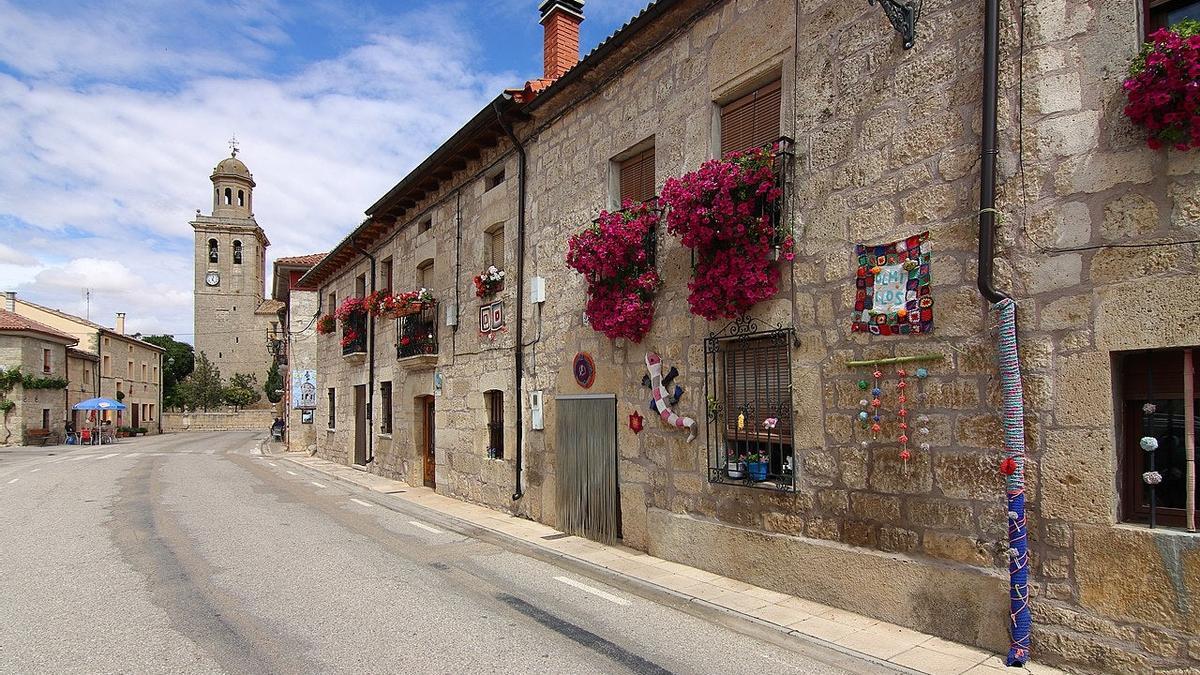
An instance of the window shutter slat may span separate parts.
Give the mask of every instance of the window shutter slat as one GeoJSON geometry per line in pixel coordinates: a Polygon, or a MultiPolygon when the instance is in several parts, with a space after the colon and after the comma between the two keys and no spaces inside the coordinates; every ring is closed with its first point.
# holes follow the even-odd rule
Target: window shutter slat
{"type": "Polygon", "coordinates": [[[735,151],[740,151],[763,146],[776,141],[780,135],[781,85],[779,81],[775,81],[725,105],[721,110],[720,123],[720,151],[722,155],[735,151]]]}
{"type": "Polygon", "coordinates": [[[651,199],[654,195],[655,180],[654,167],[654,149],[651,148],[621,162],[619,168],[620,197],[622,201],[628,199],[636,203],[651,199]]]}

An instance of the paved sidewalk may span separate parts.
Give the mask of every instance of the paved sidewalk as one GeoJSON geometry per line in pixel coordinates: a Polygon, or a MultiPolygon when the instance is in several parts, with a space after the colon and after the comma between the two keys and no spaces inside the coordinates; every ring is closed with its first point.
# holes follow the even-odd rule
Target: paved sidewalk
{"type": "Polygon", "coordinates": [[[640,588],[669,593],[674,597],[778,632],[778,636],[791,636],[905,671],[944,675],[991,675],[1021,672],[1048,674],[1063,671],[1033,663],[1022,669],[1006,668],[1000,656],[878,620],[762,588],[655,557],[623,546],[609,546],[560,532],[545,525],[438,494],[428,488],[416,487],[305,454],[276,452],[272,455],[376,492],[438,512],[470,529],[478,528],[554,557],[607,571],[640,588]]]}

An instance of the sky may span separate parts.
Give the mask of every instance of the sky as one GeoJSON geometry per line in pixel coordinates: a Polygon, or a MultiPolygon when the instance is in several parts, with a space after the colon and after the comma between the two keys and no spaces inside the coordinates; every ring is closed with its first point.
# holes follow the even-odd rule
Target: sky
{"type": "MultiPolygon", "coordinates": [[[[192,342],[193,230],[188,224],[198,210],[211,212],[211,170],[229,151],[229,138],[237,135],[239,154],[255,177],[255,218],[270,239],[267,274],[273,258],[328,251],[365,217],[364,211],[497,94],[542,74],[542,30],[535,0],[228,0],[117,0],[66,2],[59,0],[0,0],[0,290],[112,326],[116,311],[127,313],[127,332],[168,333],[192,342]]],[[[648,4],[650,0],[587,0],[581,40],[584,55],[648,4]]]]}

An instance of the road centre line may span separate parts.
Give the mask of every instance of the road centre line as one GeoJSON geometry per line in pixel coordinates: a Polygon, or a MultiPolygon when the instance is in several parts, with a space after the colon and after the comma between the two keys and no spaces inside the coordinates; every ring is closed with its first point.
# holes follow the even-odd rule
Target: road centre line
{"type": "Polygon", "coordinates": [[[355,498],[350,498],[350,501],[365,507],[370,507],[373,505],[368,502],[355,498]]]}
{"type": "Polygon", "coordinates": [[[319,488],[324,489],[328,486],[323,484],[316,481],[309,481],[311,484],[319,488]]]}
{"type": "Polygon", "coordinates": [[[585,584],[563,576],[557,576],[553,578],[558,581],[602,598],[619,605],[626,606],[632,604],[627,600],[616,596],[585,584]]]}
{"type": "Polygon", "coordinates": [[[295,472],[290,470],[286,470],[287,473],[294,476],[299,475],[295,472]]]}
{"type": "Polygon", "coordinates": [[[409,525],[410,524],[421,529],[437,534],[442,534],[443,531],[420,522],[416,521],[409,521],[409,525]]]}
{"type": "Polygon", "coordinates": [[[121,453],[112,453],[105,455],[97,457],[96,458],[97,460],[101,460],[117,456],[121,453]]]}
{"type": "Polygon", "coordinates": [[[32,473],[40,471],[40,468],[34,468],[30,470],[30,473],[32,473]]]}
{"type": "Polygon", "coordinates": [[[12,484],[20,480],[19,478],[13,478],[6,483],[11,484],[12,484]]]}

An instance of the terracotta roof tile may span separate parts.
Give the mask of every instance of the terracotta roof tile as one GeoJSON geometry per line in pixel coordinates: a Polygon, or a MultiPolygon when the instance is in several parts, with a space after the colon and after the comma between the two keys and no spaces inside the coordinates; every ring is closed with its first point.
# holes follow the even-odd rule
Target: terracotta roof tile
{"type": "Polygon", "coordinates": [[[264,299],[255,312],[255,314],[275,314],[286,305],[281,301],[270,299],[264,299]]]}
{"type": "Polygon", "coordinates": [[[326,253],[317,253],[298,256],[277,258],[274,263],[278,265],[303,266],[311,266],[317,264],[325,257],[326,253]]]}
{"type": "Polygon", "coordinates": [[[37,332],[51,336],[77,342],[77,338],[73,336],[41,323],[9,311],[0,309],[0,330],[27,331],[37,332]]]}

